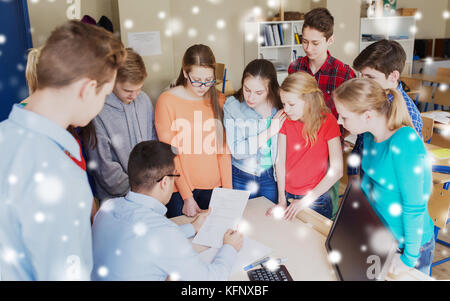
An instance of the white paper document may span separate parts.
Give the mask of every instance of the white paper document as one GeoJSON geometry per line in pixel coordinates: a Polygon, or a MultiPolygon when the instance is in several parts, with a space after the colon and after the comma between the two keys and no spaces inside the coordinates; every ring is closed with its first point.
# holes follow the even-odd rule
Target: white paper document
{"type": "MultiPolygon", "coordinates": [[[[243,271],[243,268],[262,258],[271,254],[273,250],[269,247],[263,244],[249,238],[244,238],[242,247],[238,254],[236,262],[233,266],[231,274],[234,274],[238,272],[243,271]]],[[[208,250],[204,251],[199,254],[202,261],[206,263],[211,263],[217,254],[220,249],[214,248],[209,248],[208,250]]]]}
{"type": "Polygon", "coordinates": [[[432,119],[437,122],[445,124],[450,124],[450,112],[440,111],[433,111],[435,112],[430,112],[422,113],[422,116],[424,116],[432,119]]]}
{"type": "Polygon", "coordinates": [[[161,55],[162,53],[161,48],[161,44],[160,31],[154,32],[140,32],[128,33],[128,41],[129,47],[133,48],[136,52],[142,56],[148,56],[161,55]]]}
{"type": "Polygon", "coordinates": [[[251,192],[236,190],[219,188],[215,188],[213,191],[210,203],[210,207],[211,211],[200,230],[194,238],[192,242],[196,244],[216,248],[220,248],[223,244],[223,236],[228,229],[236,230],[241,219],[251,192]]]}

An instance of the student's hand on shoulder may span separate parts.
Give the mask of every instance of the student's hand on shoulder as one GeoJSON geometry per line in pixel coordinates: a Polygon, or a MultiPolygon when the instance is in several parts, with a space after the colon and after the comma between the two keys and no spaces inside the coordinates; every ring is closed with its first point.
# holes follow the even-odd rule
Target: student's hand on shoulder
{"type": "Polygon", "coordinates": [[[272,119],[269,131],[270,131],[270,135],[273,136],[279,133],[283,125],[286,120],[287,116],[284,110],[279,110],[276,114],[272,119]]]}
{"type": "Polygon", "coordinates": [[[401,254],[397,253],[396,253],[393,258],[391,264],[389,268],[389,273],[394,275],[398,275],[404,272],[406,272],[412,268],[404,264],[402,260],[401,259],[401,254]]]}
{"type": "Polygon", "coordinates": [[[227,244],[231,245],[238,253],[242,247],[243,243],[243,236],[239,231],[235,231],[230,229],[224,234],[223,243],[224,245],[227,244]]]}
{"type": "Polygon", "coordinates": [[[196,216],[192,222],[192,224],[194,228],[196,233],[198,233],[198,232],[203,225],[207,217],[210,213],[210,209],[206,210],[204,210],[196,216]]]}
{"type": "Polygon", "coordinates": [[[182,213],[187,216],[189,217],[193,217],[200,213],[201,211],[201,210],[198,206],[194,198],[192,197],[185,200],[184,199],[184,204],[182,209],[182,213]]]}

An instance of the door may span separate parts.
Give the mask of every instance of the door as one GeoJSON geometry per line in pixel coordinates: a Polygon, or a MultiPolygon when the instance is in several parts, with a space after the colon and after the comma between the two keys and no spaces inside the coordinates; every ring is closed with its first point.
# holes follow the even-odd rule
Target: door
{"type": "Polygon", "coordinates": [[[25,78],[25,71],[28,49],[32,48],[32,41],[31,37],[27,3],[27,0],[0,0],[0,122],[7,118],[12,108],[12,105],[19,102],[28,96],[28,90],[25,78]]]}

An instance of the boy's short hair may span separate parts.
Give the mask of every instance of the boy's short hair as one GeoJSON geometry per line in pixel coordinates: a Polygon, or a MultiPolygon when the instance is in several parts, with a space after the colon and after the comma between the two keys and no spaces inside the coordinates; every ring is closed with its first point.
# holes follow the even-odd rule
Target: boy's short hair
{"type": "Polygon", "coordinates": [[[175,169],[174,159],[176,155],[173,150],[171,145],[157,141],[145,141],[136,145],[130,154],[128,165],[128,176],[131,190],[135,192],[140,189],[151,190],[158,182],[162,178],[173,173],[175,169]]]}
{"type": "Polygon", "coordinates": [[[352,66],[358,71],[360,71],[367,67],[374,69],[385,74],[386,78],[394,71],[403,72],[405,66],[406,54],[402,46],[398,42],[390,40],[381,40],[370,45],[362,51],[354,61],[352,66]]]}
{"type": "Polygon", "coordinates": [[[328,9],[324,8],[317,8],[312,10],[305,15],[305,19],[302,31],[306,28],[309,27],[323,33],[327,41],[333,34],[334,32],[334,18],[331,14],[328,9]]]}
{"type": "Polygon", "coordinates": [[[117,77],[116,82],[121,82],[119,83],[128,82],[134,84],[139,84],[143,82],[147,76],[145,64],[141,56],[131,48],[127,48],[127,58],[123,65],[118,69],[117,77]]]}
{"type": "Polygon", "coordinates": [[[67,86],[82,78],[87,78],[97,81],[97,91],[101,90],[102,86],[112,80],[115,72],[125,60],[126,52],[122,43],[116,36],[100,27],[86,24],[79,21],[69,21],[54,30],[42,49],[36,69],[38,81],[37,89],[52,88],[58,88],[67,86]]]}

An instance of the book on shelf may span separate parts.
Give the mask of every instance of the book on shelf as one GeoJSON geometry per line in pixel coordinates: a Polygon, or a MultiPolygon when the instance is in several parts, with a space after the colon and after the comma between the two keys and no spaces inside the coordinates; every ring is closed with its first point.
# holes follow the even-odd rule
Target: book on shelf
{"type": "Polygon", "coordinates": [[[299,35],[299,33],[296,23],[294,26],[293,24],[293,29],[295,42],[297,45],[301,44],[301,35],[299,35]]]}
{"type": "Polygon", "coordinates": [[[281,44],[281,40],[277,24],[272,24],[274,25],[271,25],[273,32],[275,43],[274,47],[275,46],[280,46],[281,44]]]}
{"type": "Polygon", "coordinates": [[[283,32],[282,24],[278,24],[278,28],[280,36],[281,41],[281,45],[285,45],[284,33],[283,32]]]}
{"type": "Polygon", "coordinates": [[[265,38],[266,42],[265,46],[275,46],[275,39],[273,33],[272,27],[270,25],[266,25],[264,26],[265,38]]]}

